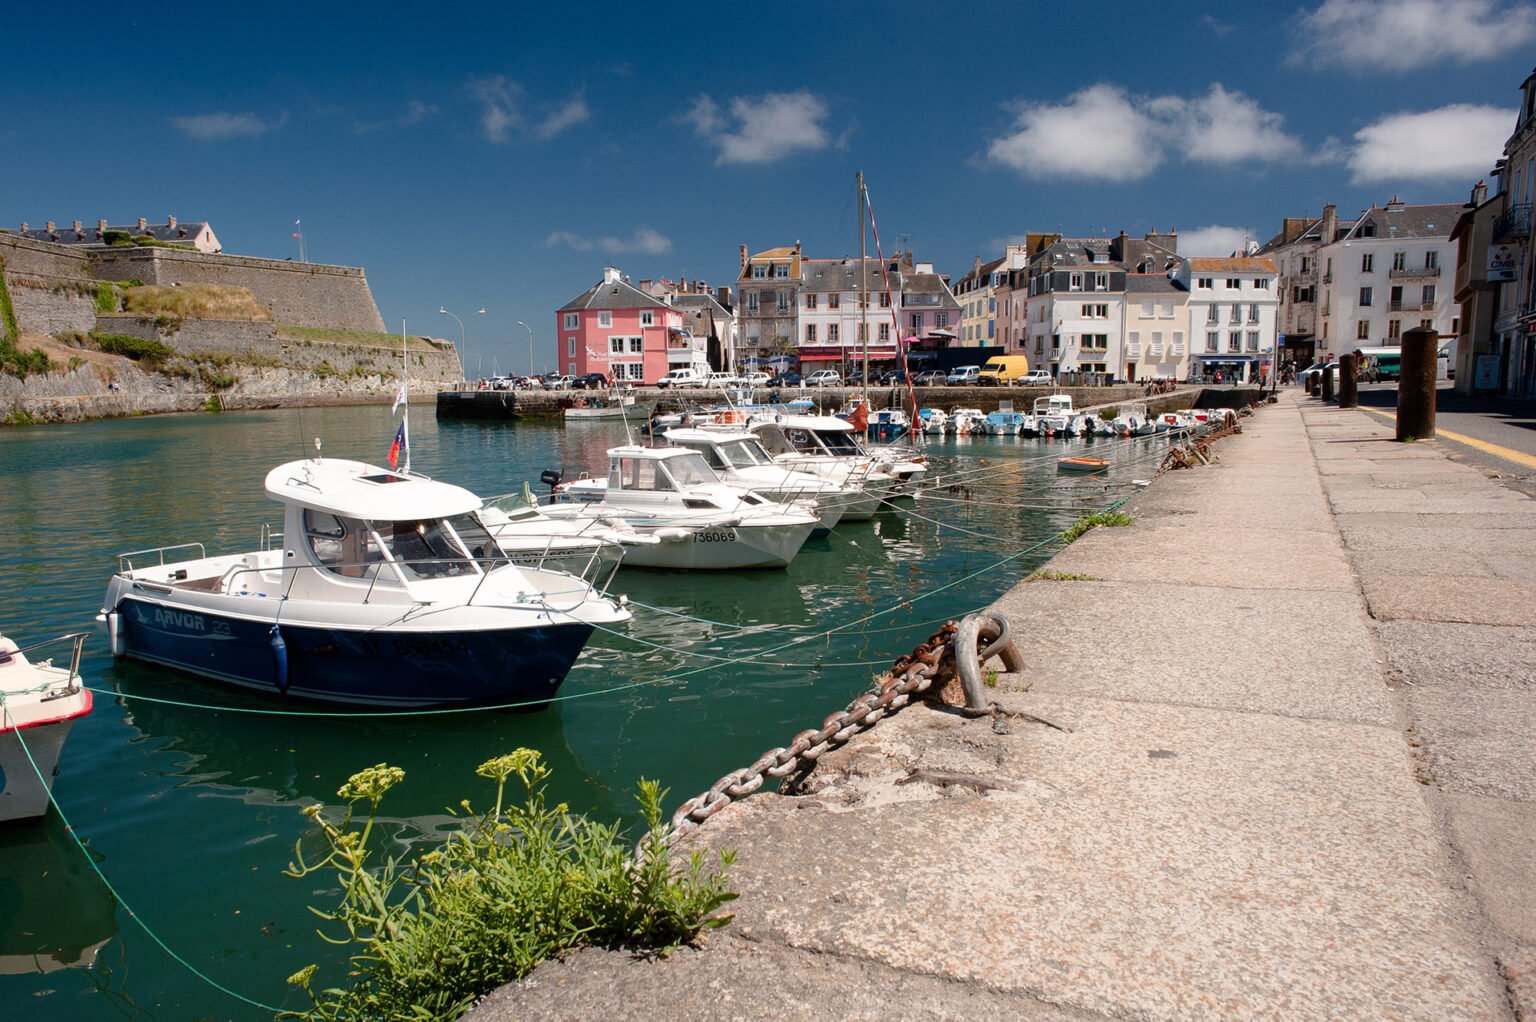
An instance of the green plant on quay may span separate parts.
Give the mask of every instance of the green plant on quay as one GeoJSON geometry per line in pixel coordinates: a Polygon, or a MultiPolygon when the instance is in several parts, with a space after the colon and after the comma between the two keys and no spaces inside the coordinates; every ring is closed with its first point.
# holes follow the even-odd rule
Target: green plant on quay
{"type": "Polygon", "coordinates": [[[1061,533],[1059,537],[1064,544],[1070,544],[1085,533],[1096,527],[1116,527],[1129,526],[1135,522],[1132,516],[1119,512],[1101,512],[1083,516],[1061,533]]]}
{"type": "Polygon", "coordinates": [[[333,872],[343,892],[334,910],[310,909],[339,932],[321,939],[352,947],[349,988],[314,989],[317,966],[309,966],[288,979],[307,993],[311,1008],[280,1013],[282,1019],[455,1019],[487,991],[526,976],[536,965],[562,952],[583,946],[673,951],[705,930],[730,922],[717,911],[736,896],[727,889],[725,875],[735,853],[723,851],[712,869],[701,852],[692,854],[685,865],[673,865],[660,806],[666,792],[655,782],[640,780],[637,797],[648,829],[638,854],[622,839],[619,826],[599,824],[545,800],[545,784],[551,772],[536,750],[521,748],[481,764],[476,774],[496,782],[496,808],[476,816],[464,800],[465,823],[440,847],[407,864],[391,856],[376,864],[371,842],[380,801],[404,776],[403,770],[382,763],[353,775],[337,792],[349,805],[342,819],[334,822],[318,804],[305,809],[330,850],[319,861],[307,863],[299,845],[286,875],[299,879],[323,870],[333,872]],[[514,775],[525,793],[521,802],[504,806],[506,782],[514,775]],[[354,823],[360,805],[367,808],[360,829],[354,823]]]}

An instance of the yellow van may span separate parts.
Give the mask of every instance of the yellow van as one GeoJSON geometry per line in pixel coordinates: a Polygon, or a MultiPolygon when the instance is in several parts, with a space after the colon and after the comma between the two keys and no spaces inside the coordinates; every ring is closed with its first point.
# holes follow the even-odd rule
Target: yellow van
{"type": "Polygon", "coordinates": [[[998,385],[1007,385],[1023,378],[1029,371],[1028,359],[1022,355],[1004,355],[993,357],[982,367],[978,379],[978,384],[983,386],[998,385]]]}

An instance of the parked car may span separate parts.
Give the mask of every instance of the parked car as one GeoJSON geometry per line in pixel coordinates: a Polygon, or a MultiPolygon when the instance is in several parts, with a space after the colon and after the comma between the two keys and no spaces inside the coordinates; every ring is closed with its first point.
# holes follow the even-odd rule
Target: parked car
{"type": "Polygon", "coordinates": [[[829,369],[815,371],[805,378],[805,385],[814,387],[839,386],[843,383],[838,371],[829,369]]]}
{"type": "Polygon", "coordinates": [[[1000,385],[1005,386],[1022,379],[1029,371],[1027,357],[1022,355],[1002,355],[990,359],[981,369],[977,382],[984,386],[1000,385]]]}
{"type": "Polygon", "coordinates": [[[603,389],[609,386],[608,378],[602,373],[586,373],[575,377],[572,385],[574,389],[603,389]]]}
{"type": "Polygon", "coordinates": [[[1049,385],[1054,382],[1051,373],[1045,369],[1032,369],[1016,381],[1020,384],[1028,386],[1043,385],[1049,385]]]}
{"type": "Polygon", "coordinates": [[[574,383],[575,377],[568,375],[557,375],[553,379],[546,382],[546,386],[556,389],[571,389],[574,383]]]}
{"type": "Polygon", "coordinates": [[[795,387],[803,385],[804,381],[803,375],[797,371],[788,371],[769,378],[767,385],[771,387],[795,387]]]}
{"type": "Polygon", "coordinates": [[[745,373],[741,378],[743,384],[750,387],[761,387],[769,385],[771,378],[768,373],[760,371],[745,373]]]}
{"type": "Polygon", "coordinates": [[[881,385],[892,386],[901,386],[907,384],[908,374],[901,370],[890,370],[880,375],[877,382],[881,385]]]}
{"type": "Polygon", "coordinates": [[[737,387],[741,385],[741,379],[737,374],[727,371],[712,371],[705,382],[706,386],[717,388],[737,387]]]}
{"type": "Polygon", "coordinates": [[[497,390],[507,390],[512,388],[514,382],[512,378],[504,376],[495,376],[490,381],[490,389],[497,390]]]}
{"type": "Polygon", "coordinates": [[[946,385],[952,386],[975,385],[979,382],[980,366],[976,365],[956,366],[950,370],[945,379],[946,385]]]}
{"type": "Polygon", "coordinates": [[[941,386],[946,384],[947,376],[945,371],[938,369],[931,369],[919,372],[913,378],[913,384],[921,386],[941,386]]]}

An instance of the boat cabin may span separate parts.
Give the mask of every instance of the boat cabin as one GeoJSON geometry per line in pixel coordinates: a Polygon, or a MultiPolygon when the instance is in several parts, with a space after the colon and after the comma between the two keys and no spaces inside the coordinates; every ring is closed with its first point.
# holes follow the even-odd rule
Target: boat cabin
{"type": "Polygon", "coordinates": [[[854,427],[845,420],[830,416],[792,416],[776,422],[754,424],[751,428],[762,442],[763,447],[770,455],[795,454],[841,457],[853,457],[863,455],[854,427]]]}
{"type": "Polygon", "coordinates": [[[1036,416],[1045,415],[1074,415],[1072,396],[1063,394],[1054,394],[1047,396],[1036,398],[1033,408],[1033,412],[1036,416]]]}

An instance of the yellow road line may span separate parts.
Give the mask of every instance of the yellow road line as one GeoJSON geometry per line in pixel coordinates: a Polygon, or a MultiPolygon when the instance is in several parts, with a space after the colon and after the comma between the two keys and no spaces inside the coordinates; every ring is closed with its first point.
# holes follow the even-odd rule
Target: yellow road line
{"type": "MultiPolygon", "coordinates": [[[[1489,454],[1536,470],[1536,457],[1528,454],[1461,434],[1436,428],[1436,438],[1443,438],[1457,442],[1489,454]]],[[[1395,421],[1395,414],[1372,408],[1359,406],[1359,410],[1368,412],[1395,421]]]]}

